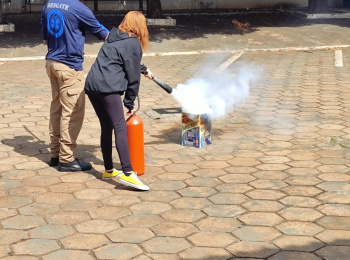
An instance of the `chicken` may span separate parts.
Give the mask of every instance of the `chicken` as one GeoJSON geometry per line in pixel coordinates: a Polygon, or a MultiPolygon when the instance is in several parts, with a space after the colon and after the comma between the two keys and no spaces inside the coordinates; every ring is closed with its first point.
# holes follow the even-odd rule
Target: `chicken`
{"type": "Polygon", "coordinates": [[[232,22],[234,25],[238,30],[241,34],[243,34],[249,30],[251,25],[249,24],[251,23],[241,23],[238,21],[234,19],[233,18],[232,22]]]}

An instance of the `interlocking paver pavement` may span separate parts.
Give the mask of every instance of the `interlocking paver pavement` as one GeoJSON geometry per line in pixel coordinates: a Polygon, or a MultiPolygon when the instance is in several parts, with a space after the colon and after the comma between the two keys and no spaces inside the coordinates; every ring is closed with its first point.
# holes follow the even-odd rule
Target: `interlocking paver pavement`
{"type": "MultiPolygon", "coordinates": [[[[294,51],[245,51],[238,61],[253,62],[265,68],[262,76],[251,87],[249,96],[243,105],[219,120],[213,120],[213,144],[201,149],[188,148],[181,145],[180,107],[171,97],[151,81],[143,79],[140,93],[141,109],[138,113],[144,124],[146,171],[140,178],[152,188],[149,192],[138,192],[112,181],[101,181],[102,157],[99,147],[99,124],[91,105],[87,102],[85,123],[80,135],[77,156],[93,164],[93,169],[85,173],[62,173],[48,166],[48,122],[50,99],[49,81],[45,73],[43,60],[27,61],[7,61],[0,65],[0,258],[16,260],[92,259],[176,259],[211,260],[216,259],[291,260],[348,260],[350,253],[350,149],[349,134],[350,80],[349,71],[350,49],[343,47],[342,51],[344,67],[334,67],[334,49],[294,51]],[[154,111],[161,115],[154,119],[154,111]]],[[[216,68],[232,55],[227,51],[213,54],[205,53],[193,55],[145,56],[144,61],[158,77],[174,87],[179,83],[184,83],[209,63],[216,68]]],[[[228,41],[245,40],[256,46],[261,39],[261,47],[292,47],[296,40],[301,45],[310,46],[310,39],[317,38],[314,43],[324,44],[321,37],[313,35],[303,42],[299,36],[283,38],[280,34],[283,30],[271,27],[243,36],[226,31],[220,36],[223,40],[216,48],[223,47],[228,41]],[[273,46],[261,38],[261,34],[281,36],[273,46]]],[[[182,41],[186,50],[203,47],[202,39],[176,39],[175,44],[164,41],[155,43],[161,50],[172,51],[177,43],[182,41]]],[[[344,31],[344,19],[338,23],[332,19],[332,27],[338,36],[344,31]]],[[[330,44],[347,44],[346,36],[330,39],[330,44]]],[[[87,57],[84,68],[87,73],[94,59],[87,57]]],[[[99,44],[91,42],[87,50],[97,52],[99,44]]],[[[226,70],[234,72],[237,63],[233,63],[226,70]]],[[[287,28],[302,34],[303,28],[287,28]]],[[[320,31],[320,23],[315,23],[312,28],[320,31]]],[[[157,36],[166,34],[165,29],[157,31],[157,36]]],[[[28,49],[21,47],[16,53],[24,53],[28,49]]],[[[38,46],[33,53],[41,51],[38,46]]],[[[176,33],[172,28],[169,35],[176,33]]]]}

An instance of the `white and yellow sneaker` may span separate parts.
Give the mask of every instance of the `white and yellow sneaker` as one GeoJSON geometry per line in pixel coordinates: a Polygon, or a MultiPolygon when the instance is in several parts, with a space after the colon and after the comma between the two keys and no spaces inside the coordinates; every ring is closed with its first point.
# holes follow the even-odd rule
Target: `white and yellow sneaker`
{"type": "Polygon", "coordinates": [[[141,182],[137,176],[138,175],[134,172],[133,172],[128,176],[126,176],[123,172],[122,174],[118,176],[118,181],[122,184],[124,185],[133,187],[133,188],[145,191],[148,191],[149,189],[149,187],[141,182]]]}
{"type": "Polygon", "coordinates": [[[102,180],[110,180],[117,176],[122,174],[124,172],[120,171],[119,171],[115,169],[112,170],[114,171],[110,173],[106,171],[105,171],[102,176],[102,180]]]}

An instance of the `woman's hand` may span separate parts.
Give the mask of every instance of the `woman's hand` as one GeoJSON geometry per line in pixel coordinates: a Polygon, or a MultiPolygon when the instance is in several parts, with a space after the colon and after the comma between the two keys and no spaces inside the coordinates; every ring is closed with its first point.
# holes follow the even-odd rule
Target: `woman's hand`
{"type": "Polygon", "coordinates": [[[144,76],[151,80],[152,80],[154,76],[150,69],[148,67],[144,74],[144,76]]]}
{"type": "Polygon", "coordinates": [[[126,114],[127,116],[131,116],[135,114],[137,111],[138,110],[133,109],[131,110],[129,110],[126,114]]]}

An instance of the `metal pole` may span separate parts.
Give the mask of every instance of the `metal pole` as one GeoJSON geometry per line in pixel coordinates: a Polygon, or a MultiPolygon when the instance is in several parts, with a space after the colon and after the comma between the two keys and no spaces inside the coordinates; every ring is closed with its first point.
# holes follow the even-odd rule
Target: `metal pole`
{"type": "Polygon", "coordinates": [[[97,12],[98,10],[98,0],[94,0],[94,11],[97,12]]]}

